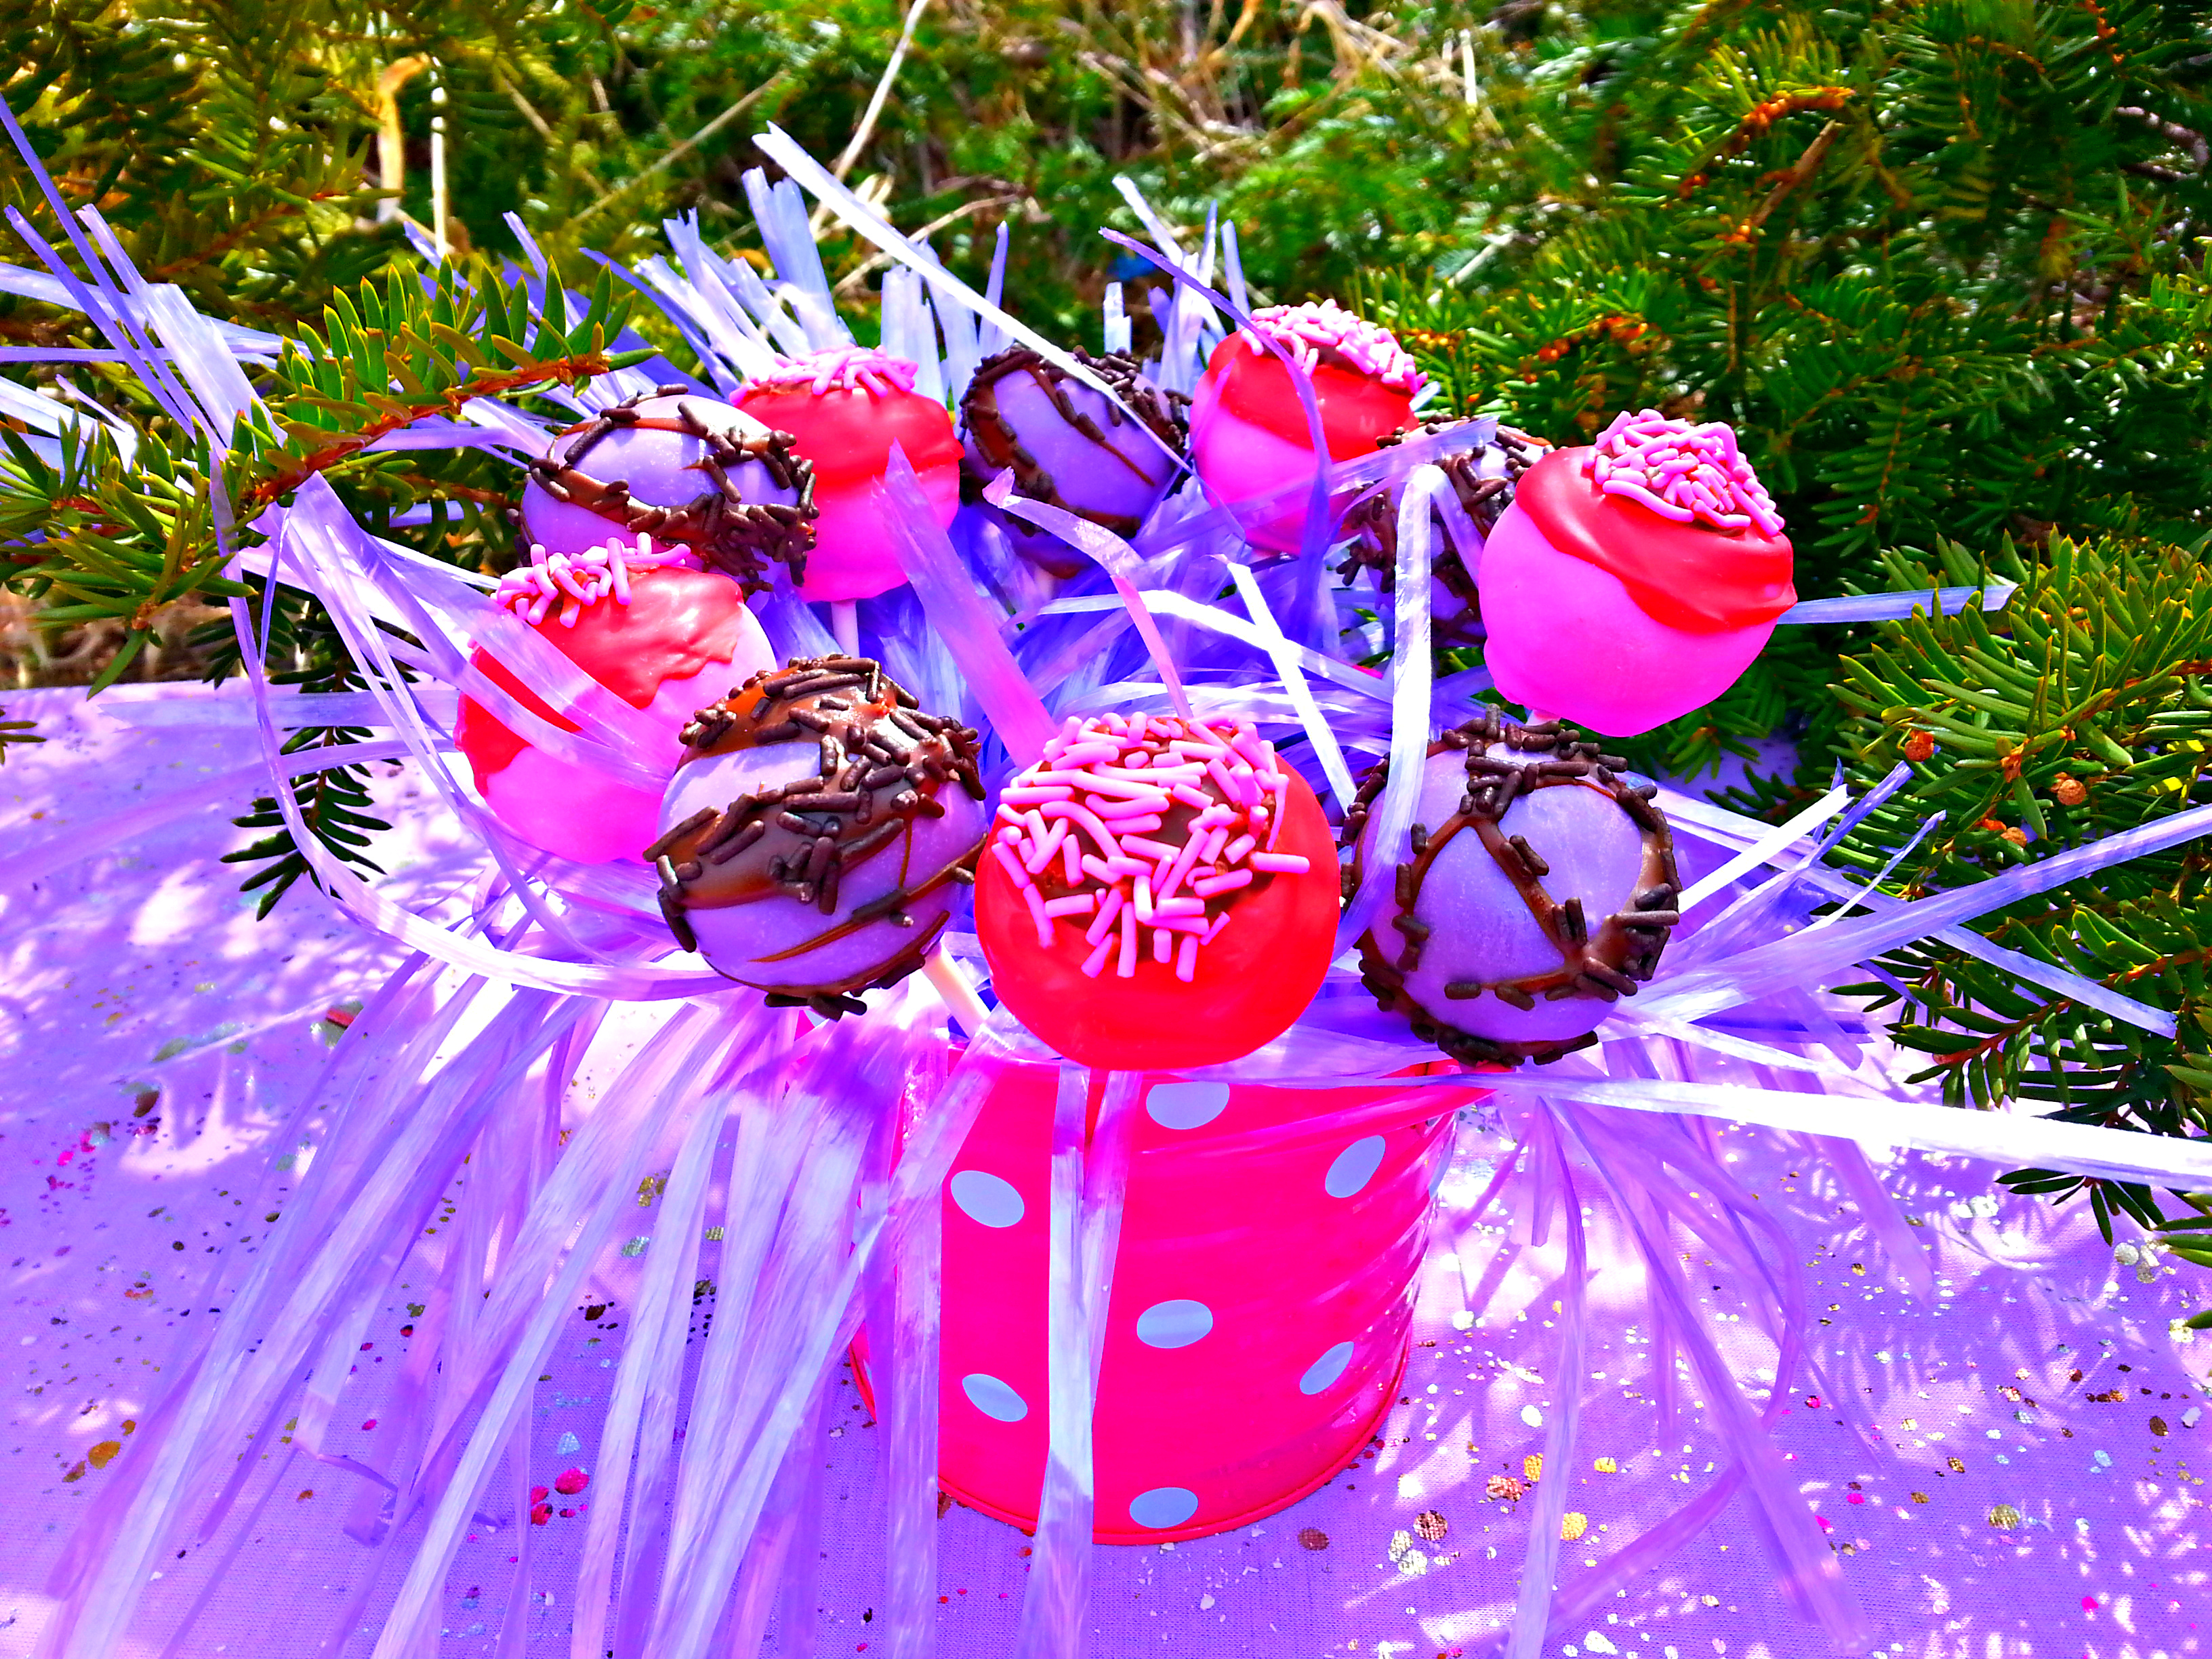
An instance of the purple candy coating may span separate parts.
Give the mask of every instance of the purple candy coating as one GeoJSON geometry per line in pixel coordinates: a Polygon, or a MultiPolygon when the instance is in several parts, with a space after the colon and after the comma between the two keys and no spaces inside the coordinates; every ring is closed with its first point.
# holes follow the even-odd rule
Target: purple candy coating
{"type": "MultiPolygon", "coordinates": [[[[1405,975],[1403,992],[1439,1024],[1500,1042],[1537,1042],[1576,1038],[1595,1029],[1613,1006],[1600,997],[1575,995],[1518,1010],[1492,994],[1463,1001],[1447,998],[1444,987],[1455,981],[1492,982],[1556,971],[1564,957],[1534,920],[1519,890],[1471,826],[1461,830],[1437,852],[1416,896],[1414,916],[1431,929],[1417,967],[1405,975]]],[[[1551,865],[1541,885],[1557,902],[1579,896],[1592,921],[1631,908],[1644,873],[1644,834],[1608,792],[1586,785],[1565,783],[1529,791],[1511,802],[1499,823],[1504,836],[1522,836],[1551,865]]],[[[1454,816],[1468,786],[1464,755],[1450,750],[1426,757],[1415,822],[1439,826],[1454,816]]],[[[1393,896],[1384,899],[1368,939],[1395,962],[1403,934],[1393,924],[1402,912],[1393,896]]],[[[1362,867],[1370,880],[1389,876],[1374,866],[1371,818],[1362,844],[1362,867]]],[[[1501,759],[1525,759],[1501,744],[1486,751],[1501,759]]]]}
{"type": "MultiPolygon", "coordinates": [[[[592,441],[574,465],[595,479],[627,483],[630,500],[651,506],[680,507],[714,492],[714,482],[699,466],[708,449],[704,441],[683,432],[629,426],[607,432],[592,441]]],[[[520,507],[525,538],[552,553],[577,554],[619,537],[634,539],[621,524],[584,505],[560,501],[534,477],[526,485],[520,507]]],[[[668,418],[684,408],[710,430],[748,437],[765,431],[759,422],[714,398],[688,395],[647,398],[635,406],[641,416],[668,418]]],[[[778,485],[763,463],[748,459],[730,469],[729,478],[745,501],[790,506],[797,501],[797,491],[778,485]]],[[[555,440],[548,456],[557,463],[571,459],[574,441],[565,434],[555,440]]]]}
{"type": "MultiPolygon", "coordinates": [[[[1086,517],[1145,519],[1172,482],[1177,464],[1162,447],[1098,392],[1073,380],[1064,383],[1061,394],[1107,435],[1104,443],[1095,441],[1062,417],[1053,399],[1028,374],[1013,374],[996,383],[998,412],[1024,449],[1053,480],[1065,507],[1086,517]]],[[[963,434],[972,466],[986,478],[993,472],[972,432],[963,434]]]]}

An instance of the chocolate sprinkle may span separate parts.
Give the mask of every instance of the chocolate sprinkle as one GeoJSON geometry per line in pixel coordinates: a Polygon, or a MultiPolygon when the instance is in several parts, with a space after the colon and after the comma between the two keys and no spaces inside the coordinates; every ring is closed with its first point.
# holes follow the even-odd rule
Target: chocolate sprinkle
{"type": "MultiPolygon", "coordinates": [[[[793,661],[783,668],[757,673],[717,703],[699,711],[681,732],[688,761],[775,744],[804,743],[818,750],[817,775],[742,796],[718,812],[707,808],[665,836],[650,849],[661,874],[663,912],[687,950],[698,948],[687,913],[783,898],[836,918],[842,877],[878,856],[904,860],[914,821],[944,815],[939,793],[956,783],[978,802],[986,795],[976,769],[977,733],[956,721],[915,713],[902,705],[911,699],[872,661],[841,656],[793,661]],[[920,741],[899,747],[908,763],[866,769],[854,757],[878,749],[888,725],[896,720],[914,727],[920,741]],[[848,702],[834,720],[819,712],[839,692],[865,696],[857,707],[848,702]]],[[[856,991],[895,983],[921,965],[943,922],[902,942],[889,960],[833,984],[762,984],[774,1006],[807,1006],[828,1018],[860,1010],[856,991]]],[[[915,900],[949,884],[972,884],[981,839],[945,868],[911,874],[884,894],[830,923],[818,937],[778,956],[792,957],[879,920],[913,928],[906,911],[915,900]]]]}
{"type": "MultiPolygon", "coordinates": [[[[1674,904],[1680,889],[1669,828],[1649,799],[1650,786],[1631,786],[1621,775],[1626,762],[1601,753],[1597,744],[1568,739],[1555,722],[1525,727],[1492,712],[1458,726],[1429,746],[1429,756],[1462,751],[1469,786],[1456,814],[1426,835],[1392,873],[1400,915],[1394,926],[1407,942],[1393,960],[1372,929],[1359,940],[1364,983],[1383,1009],[1407,1016],[1417,1035],[1467,1064],[1543,1063],[1595,1042],[1594,1032],[1569,1039],[1498,1040],[1458,1030],[1416,1001],[1404,988],[1404,975],[1418,964],[1418,950],[1432,931],[1413,915],[1427,873],[1454,836],[1466,830],[1477,836],[1562,957],[1558,969],[1493,981],[1453,981],[1444,989],[1449,1001],[1474,1000],[1486,991],[1523,1012],[1545,1001],[1589,997],[1612,1002],[1651,978],[1679,912],[1674,904]],[[1525,793],[1571,783],[1607,793],[1643,832],[1644,868],[1630,909],[1607,915],[1593,928],[1580,896],[1555,900],[1540,884],[1551,867],[1522,836],[1505,836],[1498,822],[1511,802],[1525,793]]],[[[1347,875],[1353,890],[1364,877],[1358,852],[1362,830],[1388,781],[1388,761],[1370,772],[1346,817],[1344,836],[1355,854],[1347,875]]]]}
{"type": "Polygon", "coordinates": [[[812,465],[795,453],[793,437],[778,431],[733,432],[709,428],[684,403],[674,415],[643,415],[637,407],[646,398],[694,394],[677,386],[627,399],[559,434],[553,456],[530,463],[533,478],[557,501],[586,507],[626,532],[688,546],[708,565],[732,577],[747,592],[768,590],[770,562],[787,564],[794,586],[804,580],[806,556],[815,542],[812,465]],[[699,440],[706,453],[695,465],[712,487],[686,503],[657,505],[637,501],[623,479],[602,479],[584,470],[592,451],[610,434],[626,429],[675,432],[699,440]],[[779,488],[796,491],[795,503],[748,502],[729,475],[748,459],[760,461],[779,488]]]}

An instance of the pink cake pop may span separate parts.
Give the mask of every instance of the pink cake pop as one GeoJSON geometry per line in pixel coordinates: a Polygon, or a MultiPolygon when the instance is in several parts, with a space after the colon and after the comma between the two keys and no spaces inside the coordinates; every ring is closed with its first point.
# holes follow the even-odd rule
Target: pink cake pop
{"type": "Polygon", "coordinates": [[[738,409],[793,438],[797,453],[812,465],[817,541],[799,592],[808,600],[848,601],[873,597],[904,584],[885,508],[876,495],[894,441],[901,447],[941,526],[949,526],[958,507],[961,448],[945,406],[915,392],[918,365],[872,348],[846,345],[781,361],[776,368],[749,382],[734,400],[738,409]]]}
{"type": "Polygon", "coordinates": [[[1592,447],[1554,451],[1528,471],[1485,548],[1480,580],[1486,664],[1505,697],[1614,736],[1634,736],[1707,703],[1730,687],[1763,647],[1780,615],[1795,604],[1791,549],[1772,503],[1724,423],[1698,425],[1648,410],[1617,416],[1592,447]]]}
{"type": "Polygon", "coordinates": [[[724,572],[750,592],[766,588],[770,562],[785,562],[799,580],[812,541],[810,469],[785,438],[720,402],[674,387],[617,404],[556,436],[548,457],[533,463],[520,507],[526,538],[554,554],[574,556],[616,535],[629,542],[642,533],[690,550],[702,565],[724,572]]]}
{"type": "Polygon", "coordinates": [[[894,982],[923,964],[981,851],[988,818],[975,769],[976,734],[955,720],[926,714],[873,660],[843,656],[795,660],[784,668],[757,673],[720,702],[702,709],[683,733],[688,748],[662,804],[663,836],[647,850],[661,873],[663,913],[679,941],[726,976],[832,1017],[862,1008],[854,992],[894,982]]]}
{"type": "MultiPolygon", "coordinates": [[[[1677,915],[1678,878],[1668,825],[1651,802],[1652,786],[1632,786],[1618,774],[1624,763],[1547,726],[1524,727],[1489,714],[1446,733],[1425,760],[1407,862],[1395,866],[1389,890],[1360,943],[1364,981],[1384,1008],[1406,1015],[1417,1035],[1466,1064],[1550,1058],[1584,1045],[1614,1001],[1651,976],[1677,915]]],[[[1370,775],[1346,822],[1346,836],[1357,837],[1354,883],[1386,878],[1374,860],[1372,806],[1387,781],[1387,765],[1370,775]]]]}
{"type": "MultiPolygon", "coordinates": [[[[1194,462],[1211,492],[1229,504],[1312,477],[1316,461],[1305,413],[1288,368],[1246,330],[1224,337],[1210,359],[1193,402],[1190,422],[1194,462]]],[[[1289,353],[1310,378],[1331,461],[1346,461],[1374,451],[1385,435],[1413,425],[1412,400],[1425,380],[1393,334],[1325,300],[1321,302],[1263,308],[1252,315],[1253,326],[1289,353]]],[[[1243,526],[1255,546],[1279,553],[1298,550],[1306,509],[1302,501],[1288,511],[1243,526]]]]}
{"type": "Polygon", "coordinates": [[[1201,1066],[1241,1057],[1287,1030],[1319,988],[1333,951],[1340,882],[1328,827],[1310,789],[1247,721],[1110,714],[1067,726],[1047,744],[1042,762],[1014,779],[1002,793],[990,854],[979,867],[976,927],[1000,999],[1032,1033],[1066,1057],[1096,1067],[1125,1070],[1201,1066]]]}
{"type": "MultiPolygon", "coordinates": [[[[647,537],[632,551],[614,542],[572,557],[534,548],[532,562],[502,577],[495,599],[596,681],[611,708],[617,697],[643,714],[662,736],[654,760],[672,772],[682,750],[678,733],[699,706],[774,660],[767,639],[728,578],[697,569],[686,555],[656,555],[647,537]]],[[[489,809],[506,827],[528,843],[579,862],[637,861],[657,831],[660,793],[600,775],[532,746],[474,701],[462,699],[454,736],[489,809]]],[[[535,696],[495,656],[479,647],[471,662],[525,707],[564,729],[578,729],[535,696]]]]}

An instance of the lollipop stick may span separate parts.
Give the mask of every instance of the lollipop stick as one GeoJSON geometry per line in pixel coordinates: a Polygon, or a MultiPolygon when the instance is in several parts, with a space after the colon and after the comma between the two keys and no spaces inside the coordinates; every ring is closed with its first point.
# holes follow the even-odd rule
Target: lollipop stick
{"type": "Polygon", "coordinates": [[[971,1039],[980,1033],[989,1012],[963,969],[941,950],[934,950],[925,959],[922,970],[954,1018],[971,1039]]]}
{"type": "Polygon", "coordinates": [[[849,656],[857,656],[859,652],[859,638],[856,603],[849,600],[831,601],[830,605],[831,630],[841,650],[849,656]]]}

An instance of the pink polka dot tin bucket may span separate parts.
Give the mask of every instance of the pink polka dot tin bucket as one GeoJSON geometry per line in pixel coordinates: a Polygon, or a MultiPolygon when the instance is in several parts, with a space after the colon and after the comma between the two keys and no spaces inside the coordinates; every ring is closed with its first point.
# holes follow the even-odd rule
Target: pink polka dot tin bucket
{"type": "MultiPolygon", "coordinates": [[[[1149,1074],[1138,1119],[1094,1419],[1096,1536],[1100,1543],[1148,1543],[1204,1536],[1267,1516],[1314,1491],[1355,1462],[1394,1398],[1407,1354],[1413,1291],[1454,1111],[1475,1092],[1437,1089],[1414,1097],[1384,1083],[1321,1091],[1149,1074]],[[1332,1131],[1324,1121],[1395,1096],[1407,1108],[1332,1131]]],[[[942,1486],[957,1501],[1027,1529],[1036,1525],[1048,1443],[1046,1334],[1049,1142],[1057,1071],[1048,1064],[1005,1066],[945,1185],[940,1456],[942,1486]]],[[[1098,1111],[1103,1079],[1094,1074],[1091,1111],[1098,1111]]]]}

